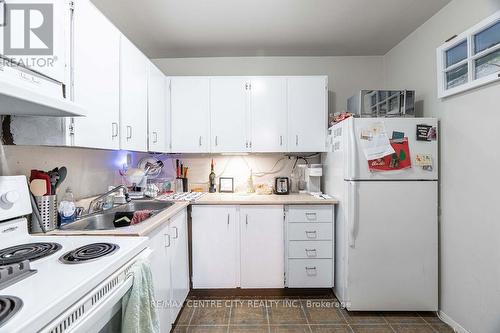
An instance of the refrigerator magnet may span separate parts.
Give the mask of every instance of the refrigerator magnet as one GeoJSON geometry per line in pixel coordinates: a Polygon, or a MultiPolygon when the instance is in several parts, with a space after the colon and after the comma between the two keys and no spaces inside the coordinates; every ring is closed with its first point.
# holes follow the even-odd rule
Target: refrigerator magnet
{"type": "Polygon", "coordinates": [[[430,137],[432,126],[420,124],[418,125],[416,125],[416,135],[417,141],[431,141],[430,137]]]}

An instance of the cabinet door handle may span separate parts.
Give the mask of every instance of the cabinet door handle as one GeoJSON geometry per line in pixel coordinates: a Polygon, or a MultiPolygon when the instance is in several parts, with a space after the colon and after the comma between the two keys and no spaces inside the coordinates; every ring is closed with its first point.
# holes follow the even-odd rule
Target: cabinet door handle
{"type": "Polygon", "coordinates": [[[227,224],[229,227],[230,221],[230,214],[228,214],[227,217],[227,224]]]}
{"type": "Polygon", "coordinates": [[[157,132],[153,132],[153,143],[157,143],[158,141],[158,134],[157,132]]]}
{"type": "Polygon", "coordinates": [[[248,140],[247,142],[246,140],[245,147],[248,148],[249,148],[248,140]]]}
{"type": "Polygon", "coordinates": [[[246,222],[246,226],[248,226],[248,214],[246,214],[245,222],[246,220],[245,224],[246,222]]]}
{"type": "Polygon", "coordinates": [[[176,227],[172,227],[172,228],[175,232],[175,236],[172,237],[175,239],[179,238],[178,237],[178,228],[176,227]]]}
{"type": "Polygon", "coordinates": [[[164,234],[165,236],[165,247],[170,247],[171,243],[171,239],[169,234],[164,234]]]}
{"type": "Polygon", "coordinates": [[[199,145],[201,148],[202,144],[202,136],[200,136],[199,139],[199,145]]]}
{"type": "Polygon", "coordinates": [[[114,138],[118,136],[118,123],[114,122],[112,124],[112,137],[114,138]]]}
{"type": "Polygon", "coordinates": [[[279,140],[280,138],[280,146],[283,146],[283,137],[281,134],[279,140]]]}
{"type": "Polygon", "coordinates": [[[218,146],[218,136],[215,136],[215,146],[218,146]]]}
{"type": "Polygon", "coordinates": [[[126,126],[127,130],[127,134],[126,138],[129,139],[133,138],[132,137],[132,127],[130,126],[126,126]]]}
{"type": "Polygon", "coordinates": [[[305,249],[306,253],[306,256],[309,257],[316,257],[317,255],[317,250],[315,249],[305,249]],[[312,253],[312,255],[309,254],[312,253]]]}
{"type": "Polygon", "coordinates": [[[296,135],[296,146],[300,145],[299,144],[299,137],[300,136],[296,135]]]}
{"type": "Polygon", "coordinates": [[[305,231],[307,239],[308,238],[317,238],[317,231],[305,231]]]}
{"type": "Polygon", "coordinates": [[[311,212],[306,212],[305,214],[307,219],[310,220],[317,220],[317,213],[311,212]]]}
{"type": "Polygon", "coordinates": [[[317,269],[314,265],[314,267],[305,267],[306,273],[309,276],[316,276],[317,274],[317,269]]]}

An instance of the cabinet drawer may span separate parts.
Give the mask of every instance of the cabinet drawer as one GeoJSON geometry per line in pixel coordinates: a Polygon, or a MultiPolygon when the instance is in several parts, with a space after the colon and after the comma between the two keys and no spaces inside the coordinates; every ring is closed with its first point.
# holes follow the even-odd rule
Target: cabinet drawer
{"type": "Polygon", "coordinates": [[[320,259],[333,258],[333,241],[290,241],[288,245],[288,258],[303,259],[320,259]]]}
{"type": "Polygon", "coordinates": [[[331,288],[333,285],[333,259],[290,259],[288,262],[288,275],[287,277],[288,287],[293,288],[331,288]]]}
{"type": "Polygon", "coordinates": [[[332,240],[333,230],[333,224],[321,223],[292,223],[288,225],[288,240],[294,241],[311,240],[332,240]]]}
{"type": "Polygon", "coordinates": [[[293,223],[308,222],[333,223],[333,207],[329,205],[325,205],[323,206],[290,206],[288,213],[288,222],[293,223]]]}

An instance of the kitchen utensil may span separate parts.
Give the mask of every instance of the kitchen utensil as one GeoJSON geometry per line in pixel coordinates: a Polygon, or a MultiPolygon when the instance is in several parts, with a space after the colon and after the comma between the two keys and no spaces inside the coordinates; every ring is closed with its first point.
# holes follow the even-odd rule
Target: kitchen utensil
{"type": "Polygon", "coordinates": [[[57,227],[58,216],[57,207],[57,197],[54,195],[46,195],[44,196],[35,196],[36,205],[37,205],[41,220],[41,223],[32,219],[30,226],[30,233],[36,233],[45,232],[55,230],[57,227]]]}
{"type": "Polygon", "coordinates": [[[35,179],[30,182],[30,191],[36,196],[43,196],[47,194],[47,188],[46,181],[42,179],[35,179]]]}
{"type": "Polygon", "coordinates": [[[285,195],[289,194],[290,186],[290,182],[288,177],[276,177],[275,180],[275,194],[281,195],[285,195]]]}
{"type": "Polygon", "coordinates": [[[50,178],[51,190],[50,194],[55,195],[56,193],[56,186],[58,181],[60,177],[57,171],[52,170],[48,172],[48,174],[50,178]]]}
{"type": "Polygon", "coordinates": [[[50,178],[48,174],[42,171],[36,170],[31,170],[30,181],[34,180],[35,179],[41,179],[45,181],[46,190],[45,194],[48,195],[46,194],[50,195],[51,193],[51,185],[50,178]]]}
{"type": "Polygon", "coordinates": [[[59,178],[56,185],[56,189],[63,183],[67,176],[67,168],[63,166],[64,167],[59,168],[57,172],[58,172],[59,176],[59,178]]]}

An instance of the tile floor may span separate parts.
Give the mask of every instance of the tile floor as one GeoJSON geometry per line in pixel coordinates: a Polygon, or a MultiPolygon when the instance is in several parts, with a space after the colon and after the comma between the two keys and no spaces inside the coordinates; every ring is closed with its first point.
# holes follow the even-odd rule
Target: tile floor
{"type": "Polygon", "coordinates": [[[316,299],[304,298],[229,298],[210,298],[206,299],[192,298],[188,299],[173,330],[174,333],[227,333],[231,332],[240,333],[453,333],[452,329],[441,321],[432,313],[408,313],[378,312],[374,313],[358,312],[349,312],[340,308],[339,302],[333,298],[316,299]]]}

